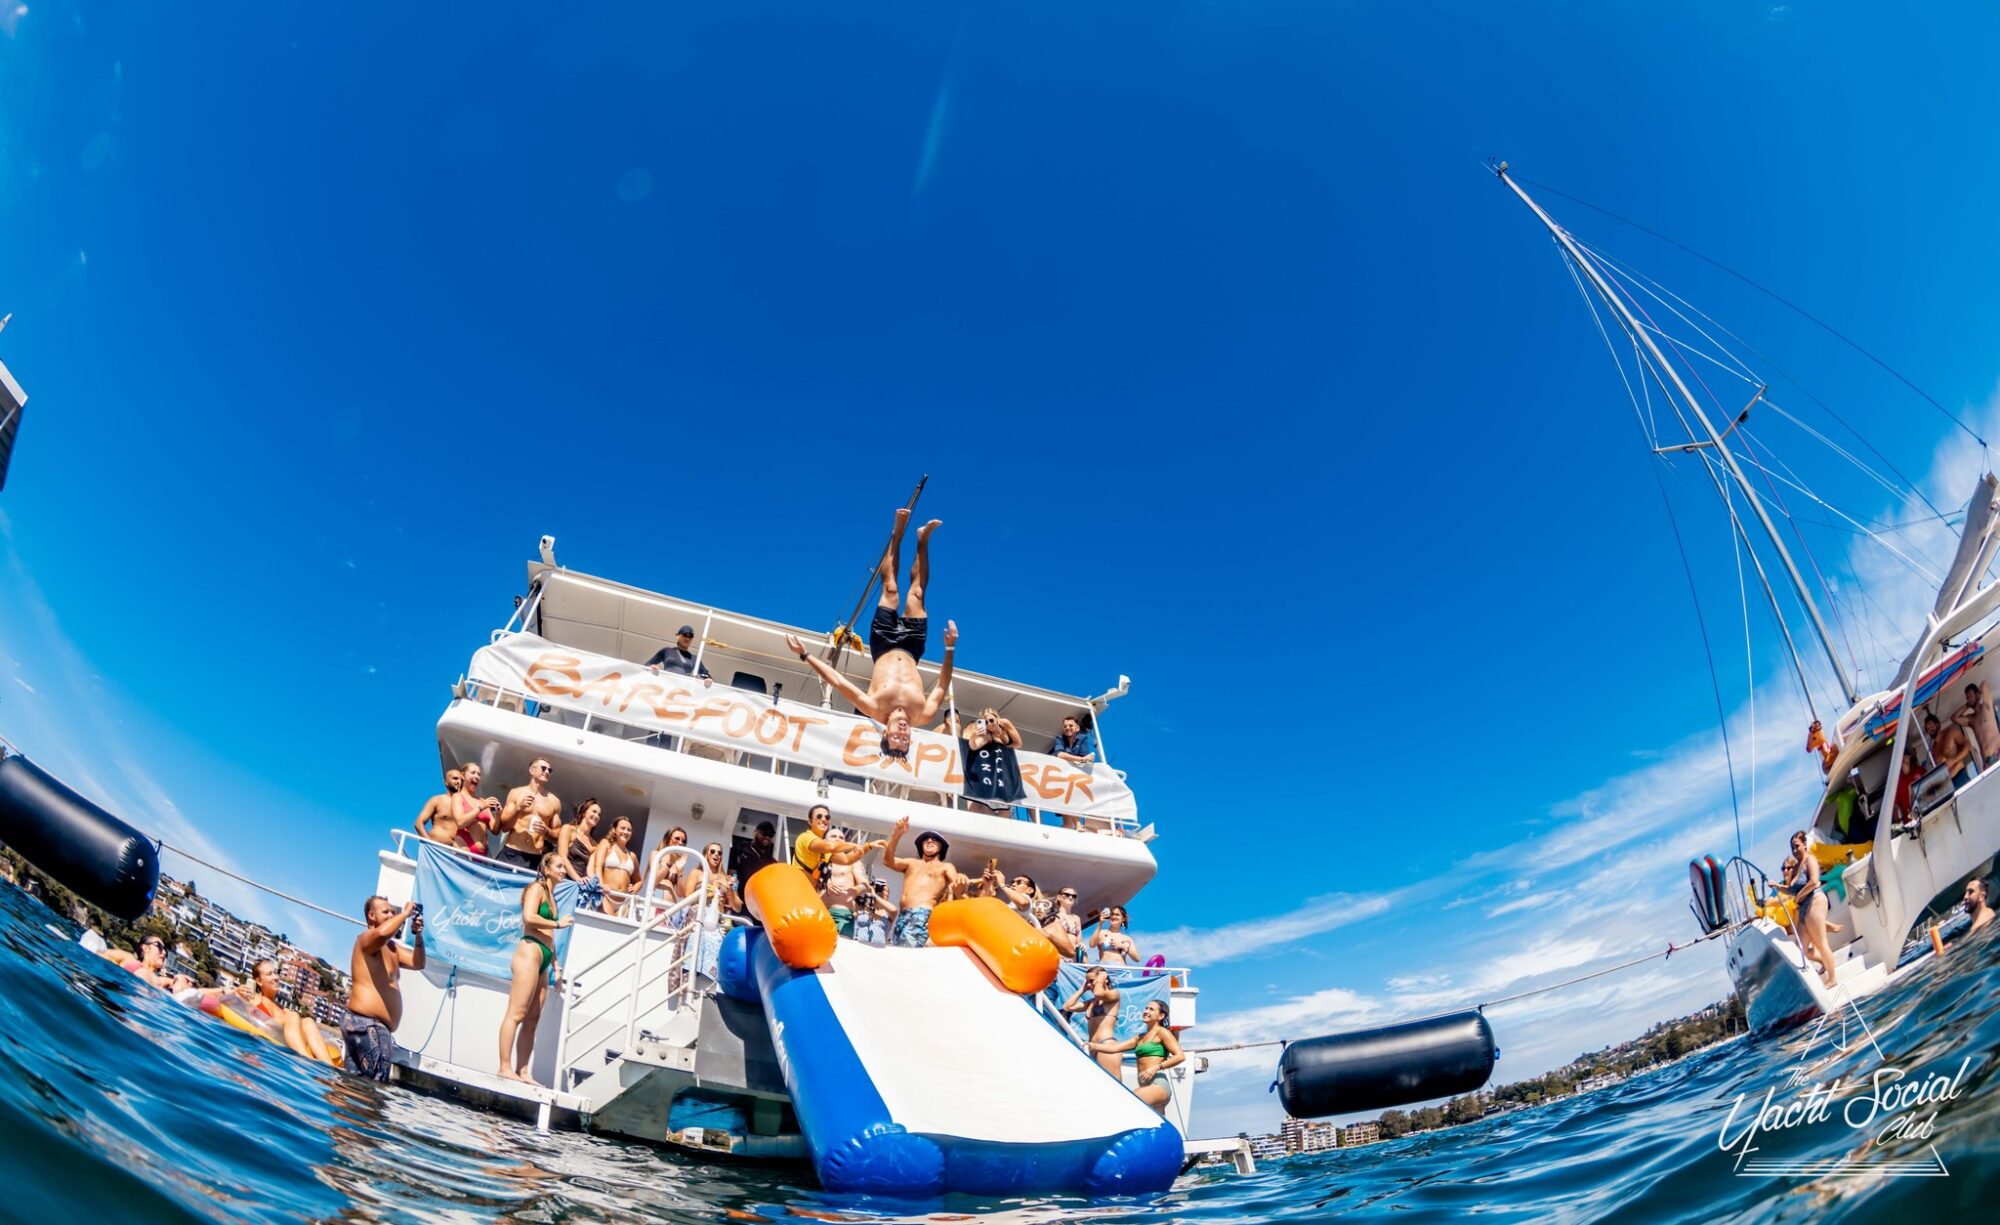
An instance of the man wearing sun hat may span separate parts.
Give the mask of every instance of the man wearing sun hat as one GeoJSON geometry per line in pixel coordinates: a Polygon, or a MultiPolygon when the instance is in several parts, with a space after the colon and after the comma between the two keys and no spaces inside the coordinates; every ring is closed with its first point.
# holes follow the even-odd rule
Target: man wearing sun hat
{"type": "Polygon", "coordinates": [[[917,846],[920,858],[913,860],[897,858],[898,841],[908,830],[910,819],[906,816],[898,819],[887,841],[883,862],[886,869],[903,873],[904,885],[891,943],[906,947],[923,947],[929,944],[928,924],[932,909],[955,889],[965,889],[970,883],[945,857],[949,849],[948,841],[935,832],[927,830],[918,835],[917,846]]]}
{"type": "Polygon", "coordinates": [[[685,624],[678,629],[675,643],[661,648],[644,665],[654,672],[668,671],[688,675],[698,675],[706,686],[712,685],[712,678],[706,666],[699,661],[693,648],[695,631],[692,625],[685,624]]]}

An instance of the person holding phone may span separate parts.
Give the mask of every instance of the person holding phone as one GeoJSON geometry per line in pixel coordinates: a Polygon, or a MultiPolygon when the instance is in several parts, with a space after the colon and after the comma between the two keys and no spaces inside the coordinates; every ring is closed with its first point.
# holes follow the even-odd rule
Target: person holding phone
{"type": "Polygon", "coordinates": [[[388,1083],[395,1050],[394,1031],[400,1023],[403,1005],[399,983],[402,969],[422,971],[427,963],[420,906],[413,900],[399,909],[379,894],[364,900],[365,929],[354,941],[350,958],[351,989],[341,1027],[347,1070],[379,1082],[388,1083]],[[406,947],[396,940],[407,924],[412,942],[406,947]]]}

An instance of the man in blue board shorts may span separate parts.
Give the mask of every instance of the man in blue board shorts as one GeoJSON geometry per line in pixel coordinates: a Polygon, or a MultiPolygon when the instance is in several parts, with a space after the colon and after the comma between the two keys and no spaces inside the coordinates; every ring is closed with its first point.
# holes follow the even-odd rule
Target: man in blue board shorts
{"type": "Polygon", "coordinates": [[[919,860],[898,859],[897,850],[900,839],[908,830],[910,819],[906,816],[898,819],[887,841],[883,862],[888,870],[904,873],[904,886],[891,944],[905,947],[923,947],[929,944],[928,924],[932,908],[955,890],[964,890],[970,882],[942,857],[948,852],[948,843],[941,835],[927,830],[918,837],[919,860]]]}

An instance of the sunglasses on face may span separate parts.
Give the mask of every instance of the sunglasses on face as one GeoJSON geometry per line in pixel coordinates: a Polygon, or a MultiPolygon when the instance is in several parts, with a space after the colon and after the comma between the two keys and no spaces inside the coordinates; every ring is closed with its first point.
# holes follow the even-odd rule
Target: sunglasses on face
{"type": "Polygon", "coordinates": [[[1078,896],[1077,892],[1064,890],[1059,895],[1063,899],[1075,900],[1078,896]]]}

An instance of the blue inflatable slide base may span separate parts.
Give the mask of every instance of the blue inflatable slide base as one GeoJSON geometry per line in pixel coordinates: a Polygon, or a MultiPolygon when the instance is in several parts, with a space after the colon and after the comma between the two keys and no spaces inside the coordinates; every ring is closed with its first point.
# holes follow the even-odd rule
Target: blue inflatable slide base
{"type": "Polygon", "coordinates": [[[730,931],[720,952],[719,981],[726,994],[763,1007],[793,1106],[822,1186],[834,1191],[923,1199],[951,1192],[993,1195],[1068,1193],[1101,1196],[1153,1193],[1169,1188],[1184,1161],[1182,1135],[1023,1000],[999,987],[966,951],[955,949],[880,949],[843,941],[829,964],[810,972],[785,967],[755,927],[730,931]]]}

